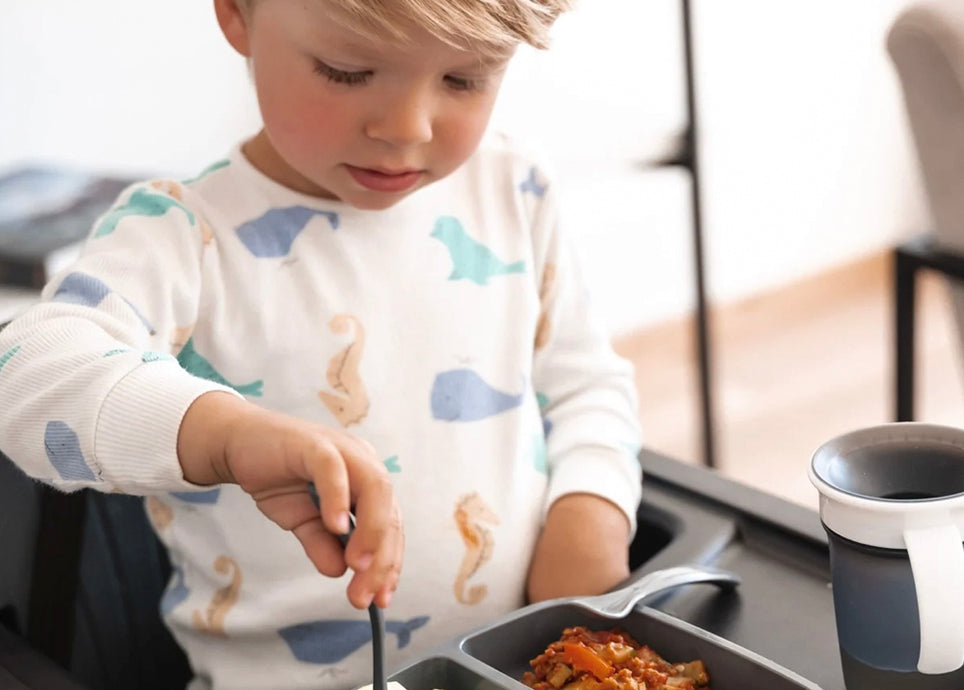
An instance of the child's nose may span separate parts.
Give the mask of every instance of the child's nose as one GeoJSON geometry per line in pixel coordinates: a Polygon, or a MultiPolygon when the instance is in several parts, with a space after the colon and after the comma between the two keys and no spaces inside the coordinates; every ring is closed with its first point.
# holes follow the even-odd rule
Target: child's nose
{"type": "Polygon", "coordinates": [[[432,123],[433,117],[433,109],[430,96],[413,90],[385,103],[383,109],[369,117],[366,127],[366,135],[374,139],[381,140],[396,146],[405,146],[430,142],[433,135],[432,123]]]}

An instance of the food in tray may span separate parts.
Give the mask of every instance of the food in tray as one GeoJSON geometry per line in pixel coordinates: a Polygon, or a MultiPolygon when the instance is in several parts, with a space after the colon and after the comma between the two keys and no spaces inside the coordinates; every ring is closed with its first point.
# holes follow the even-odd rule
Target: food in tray
{"type": "Polygon", "coordinates": [[[628,634],[618,629],[595,631],[579,626],[565,629],[560,639],[551,643],[543,653],[530,661],[533,671],[524,673],[522,683],[536,690],[709,690],[709,678],[702,660],[679,663],[667,662],[648,646],[639,644],[628,634]]]}

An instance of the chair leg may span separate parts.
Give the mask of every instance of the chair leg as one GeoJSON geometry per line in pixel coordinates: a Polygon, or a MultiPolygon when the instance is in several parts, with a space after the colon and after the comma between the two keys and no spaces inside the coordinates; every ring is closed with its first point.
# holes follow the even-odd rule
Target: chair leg
{"type": "Polygon", "coordinates": [[[895,378],[896,389],[895,404],[896,421],[912,421],[914,414],[914,377],[916,284],[917,261],[898,247],[894,255],[895,293],[895,378]]]}

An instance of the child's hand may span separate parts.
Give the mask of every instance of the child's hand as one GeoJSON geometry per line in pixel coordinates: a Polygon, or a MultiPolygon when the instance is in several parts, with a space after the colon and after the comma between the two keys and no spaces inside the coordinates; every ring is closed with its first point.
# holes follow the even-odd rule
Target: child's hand
{"type": "Polygon", "coordinates": [[[178,436],[178,452],[185,479],[195,484],[235,483],[252,496],[265,515],[298,538],[315,567],[326,576],[338,577],[349,567],[356,571],[347,589],[348,600],[357,608],[365,608],[374,600],[379,607],[387,606],[397,585],[404,543],[401,520],[389,477],[370,444],[347,433],[260,408],[229,393],[213,392],[198,397],[184,416],[178,436]],[[335,535],[348,531],[348,511],[353,506],[358,524],[345,550],[335,535]],[[315,484],[321,505],[320,516],[307,489],[310,481],[315,484]]]}
{"type": "Polygon", "coordinates": [[[570,494],[559,498],[551,507],[535,549],[528,576],[527,593],[530,603],[558,597],[601,594],[628,577],[628,539],[630,526],[623,512],[609,501],[590,494],[570,494]]]}

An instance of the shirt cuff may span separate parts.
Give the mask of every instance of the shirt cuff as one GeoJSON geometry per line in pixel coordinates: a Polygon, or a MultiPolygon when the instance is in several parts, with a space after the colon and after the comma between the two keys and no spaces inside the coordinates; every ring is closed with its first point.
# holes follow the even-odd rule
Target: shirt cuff
{"type": "Polygon", "coordinates": [[[125,376],[113,387],[102,404],[96,423],[94,443],[96,463],[103,481],[122,493],[139,494],[197,490],[197,486],[185,480],[177,453],[177,440],[181,422],[188,408],[202,394],[214,391],[228,392],[241,396],[232,389],[188,374],[172,358],[140,365],[125,376]]]}

